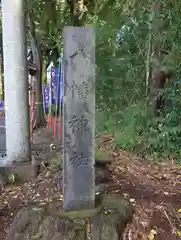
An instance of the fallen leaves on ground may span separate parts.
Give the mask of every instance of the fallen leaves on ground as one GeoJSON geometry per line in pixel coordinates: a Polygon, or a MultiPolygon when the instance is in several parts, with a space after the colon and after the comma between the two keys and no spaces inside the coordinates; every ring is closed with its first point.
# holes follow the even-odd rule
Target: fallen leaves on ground
{"type": "Polygon", "coordinates": [[[174,160],[163,163],[152,164],[135,155],[122,150],[113,152],[114,160],[111,169],[113,173],[113,181],[109,186],[109,191],[119,193],[130,200],[135,206],[135,214],[132,223],[128,224],[126,231],[127,235],[127,239],[136,240],[173,240],[180,239],[181,225],[181,210],[181,187],[180,189],[181,177],[180,167],[172,161],[174,160]],[[128,238],[128,236],[131,232],[131,238],[128,238]]]}
{"type": "Polygon", "coordinates": [[[38,178],[33,181],[30,181],[25,183],[18,186],[14,185],[9,186],[5,188],[0,197],[0,217],[1,215],[0,222],[0,240],[4,240],[5,239],[6,231],[9,225],[11,224],[13,217],[20,207],[21,207],[30,203],[36,203],[40,205],[48,204],[54,202],[62,202],[63,198],[62,194],[58,189],[55,183],[54,182],[54,176],[53,174],[49,174],[48,178],[46,172],[45,173],[40,175],[38,178]]]}
{"type": "MultiPolygon", "coordinates": [[[[181,167],[176,164],[172,161],[168,161],[164,163],[154,164],[144,161],[139,157],[122,150],[116,150],[112,148],[112,136],[106,136],[100,140],[100,143],[108,151],[112,154],[113,160],[110,170],[112,171],[112,179],[107,187],[107,192],[115,192],[128,199],[135,206],[135,213],[132,222],[128,224],[123,237],[124,240],[174,240],[181,239],[181,190],[180,186],[181,180],[181,167]]],[[[50,170],[39,176],[36,180],[17,186],[13,185],[6,188],[4,190],[0,197],[0,210],[1,215],[0,222],[0,240],[5,240],[6,231],[8,228],[15,214],[20,207],[27,202],[35,202],[41,205],[48,204],[58,205],[61,207],[63,196],[59,188],[58,190],[54,180],[55,176],[50,170]]]]}

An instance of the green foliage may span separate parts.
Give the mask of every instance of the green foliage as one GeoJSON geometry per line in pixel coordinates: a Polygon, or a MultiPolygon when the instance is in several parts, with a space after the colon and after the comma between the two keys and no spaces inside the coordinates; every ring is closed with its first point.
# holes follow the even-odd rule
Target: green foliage
{"type": "Polygon", "coordinates": [[[63,158],[62,154],[58,154],[56,157],[51,160],[51,163],[48,169],[55,172],[58,171],[60,171],[63,167],[63,158]]]}
{"type": "Polygon", "coordinates": [[[171,87],[173,88],[168,88],[166,93],[168,102],[167,101],[167,105],[164,116],[161,117],[157,119],[153,119],[149,127],[146,135],[148,144],[147,149],[150,153],[154,154],[155,152],[159,154],[161,156],[171,156],[169,155],[177,156],[179,159],[181,156],[181,130],[180,126],[181,120],[181,113],[180,109],[181,105],[181,94],[180,90],[175,89],[177,88],[171,87]]]}
{"type": "Polygon", "coordinates": [[[181,95],[181,91],[173,88],[168,88],[166,93],[168,102],[164,114],[157,117],[152,118],[148,118],[144,109],[144,104],[138,104],[134,106],[124,110],[124,114],[120,115],[120,120],[111,130],[115,129],[115,144],[120,148],[138,152],[150,157],[156,158],[160,158],[172,156],[178,159],[181,159],[181,95]]]}
{"type": "Polygon", "coordinates": [[[15,173],[9,173],[8,176],[8,181],[7,182],[11,184],[13,184],[19,180],[18,175],[15,173]]]}
{"type": "Polygon", "coordinates": [[[96,84],[97,116],[96,120],[98,132],[111,132],[115,134],[115,144],[121,148],[139,152],[147,156],[155,158],[162,158],[172,156],[179,158],[181,157],[180,142],[181,144],[181,132],[180,127],[181,119],[181,91],[176,90],[174,82],[178,79],[181,79],[181,72],[180,43],[181,39],[180,30],[181,25],[179,15],[181,4],[167,1],[162,5],[163,11],[158,14],[152,11],[152,6],[144,2],[143,5],[135,3],[136,7],[131,9],[127,5],[117,4],[116,7],[113,5],[106,17],[101,14],[96,24],[97,30],[97,80],[96,84]],[[154,43],[169,53],[160,60],[160,65],[164,70],[175,72],[166,90],[165,94],[167,103],[166,104],[165,112],[158,117],[152,118],[148,116],[146,107],[147,103],[146,88],[146,58],[148,50],[148,34],[155,29],[150,29],[150,18],[151,14],[156,25],[163,24],[162,30],[156,33],[152,32],[154,43]],[[115,12],[119,9],[122,14],[118,18],[115,12]]]}
{"type": "Polygon", "coordinates": [[[95,147],[95,160],[104,161],[109,159],[109,157],[106,151],[104,151],[104,150],[97,147],[95,147]]]}
{"type": "MultiPolygon", "coordinates": [[[[115,137],[115,143],[118,147],[140,152],[146,155],[157,157],[164,157],[172,155],[180,157],[181,153],[180,146],[181,138],[180,125],[181,121],[181,92],[177,92],[173,83],[181,77],[181,33],[181,22],[180,15],[181,3],[178,1],[162,1],[161,7],[159,11],[155,11],[154,6],[159,4],[159,2],[149,1],[143,1],[97,0],[89,4],[86,0],[82,8],[83,13],[82,24],[93,27],[96,29],[96,104],[97,109],[96,124],[96,132],[114,133],[115,137]],[[165,93],[167,102],[164,114],[157,117],[152,118],[148,116],[147,101],[147,87],[146,75],[148,62],[152,62],[153,56],[149,56],[149,36],[151,36],[154,45],[168,52],[167,56],[161,56],[159,60],[160,67],[165,70],[172,70],[174,74],[165,93]]],[[[70,7],[67,1],[28,0],[27,8],[31,15],[35,24],[37,39],[41,44],[42,50],[51,49],[58,49],[60,54],[63,45],[62,31],[64,26],[70,24],[71,20],[71,14],[70,7]]],[[[55,112],[54,108],[51,112],[55,112]]]]}

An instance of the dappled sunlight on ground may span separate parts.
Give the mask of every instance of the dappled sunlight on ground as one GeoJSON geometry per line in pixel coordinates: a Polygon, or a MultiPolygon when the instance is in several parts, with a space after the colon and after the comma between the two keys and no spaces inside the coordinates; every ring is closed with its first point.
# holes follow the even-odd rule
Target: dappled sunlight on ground
{"type": "MultiPolygon", "coordinates": [[[[172,161],[167,161],[166,163],[154,164],[150,164],[136,155],[120,150],[114,150],[112,145],[113,139],[110,135],[100,140],[100,145],[110,153],[113,159],[110,168],[112,175],[112,179],[110,179],[106,186],[106,192],[115,193],[119,194],[125,197],[134,205],[135,209],[133,221],[128,225],[124,235],[124,240],[152,240],[156,239],[161,240],[174,240],[178,239],[179,230],[181,230],[181,218],[179,218],[179,210],[181,207],[181,193],[180,184],[181,180],[180,167],[172,161]]],[[[5,240],[6,231],[11,223],[14,215],[21,206],[30,203],[35,202],[41,205],[44,204],[51,204],[55,207],[62,207],[62,189],[58,188],[58,186],[62,178],[62,172],[57,173],[51,168],[47,169],[33,181],[22,184],[10,186],[6,187],[0,197],[0,216],[0,239],[5,240]]]]}

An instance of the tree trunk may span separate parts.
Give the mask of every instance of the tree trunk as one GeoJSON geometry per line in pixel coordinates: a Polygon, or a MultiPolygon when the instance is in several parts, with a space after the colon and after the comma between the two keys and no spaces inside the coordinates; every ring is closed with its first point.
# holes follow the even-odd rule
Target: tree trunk
{"type": "Polygon", "coordinates": [[[31,40],[31,42],[33,55],[35,66],[36,64],[37,69],[36,73],[34,77],[35,79],[36,97],[36,126],[33,127],[39,127],[45,124],[44,112],[43,107],[43,103],[42,86],[42,58],[40,46],[38,45],[34,39],[31,40]]]}
{"type": "Polygon", "coordinates": [[[167,80],[169,76],[169,74],[168,73],[163,65],[164,56],[161,50],[162,46],[162,42],[160,34],[162,31],[164,27],[164,22],[161,18],[162,9],[161,6],[157,3],[158,4],[154,4],[152,8],[152,12],[154,15],[152,23],[152,33],[154,37],[153,39],[152,46],[152,62],[150,72],[150,96],[149,94],[150,100],[150,112],[152,116],[158,115],[163,112],[165,106],[164,99],[164,93],[166,85],[167,80]]]}
{"type": "Polygon", "coordinates": [[[70,7],[71,23],[74,26],[82,26],[83,9],[84,4],[83,1],[84,0],[71,0],[73,1],[68,1],[70,7]]]}
{"type": "Polygon", "coordinates": [[[39,45],[37,38],[36,40],[35,27],[33,20],[29,15],[29,25],[30,37],[31,45],[33,56],[33,62],[36,66],[37,70],[34,77],[35,79],[36,97],[36,122],[34,126],[35,129],[35,127],[37,128],[45,124],[44,112],[43,108],[43,104],[42,85],[42,61],[43,61],[40,44],[39,45]]]}

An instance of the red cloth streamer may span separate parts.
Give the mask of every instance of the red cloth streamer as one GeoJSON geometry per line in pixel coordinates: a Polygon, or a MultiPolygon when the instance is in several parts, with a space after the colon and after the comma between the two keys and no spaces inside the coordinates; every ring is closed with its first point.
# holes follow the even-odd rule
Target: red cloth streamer
{"type": "Polygon", "coordinates": [[[49,116],[48,120],[48,124],[49,128],[52,128],[52,116],[49,116]]]}
{"type": "Polygon", "coordinates": [[[54,125],[53,128],[53,133],[55,138],[56,136],[56,130],[57,120],[55,119],[57,119],[55,115],[53,118],[54,125]]]}
{"type": "Polygon", "coordinates": [[[62,136],[62,117],[60,116],[58,124],[58,130],[59,140],[61,140],[62,136]]]}

